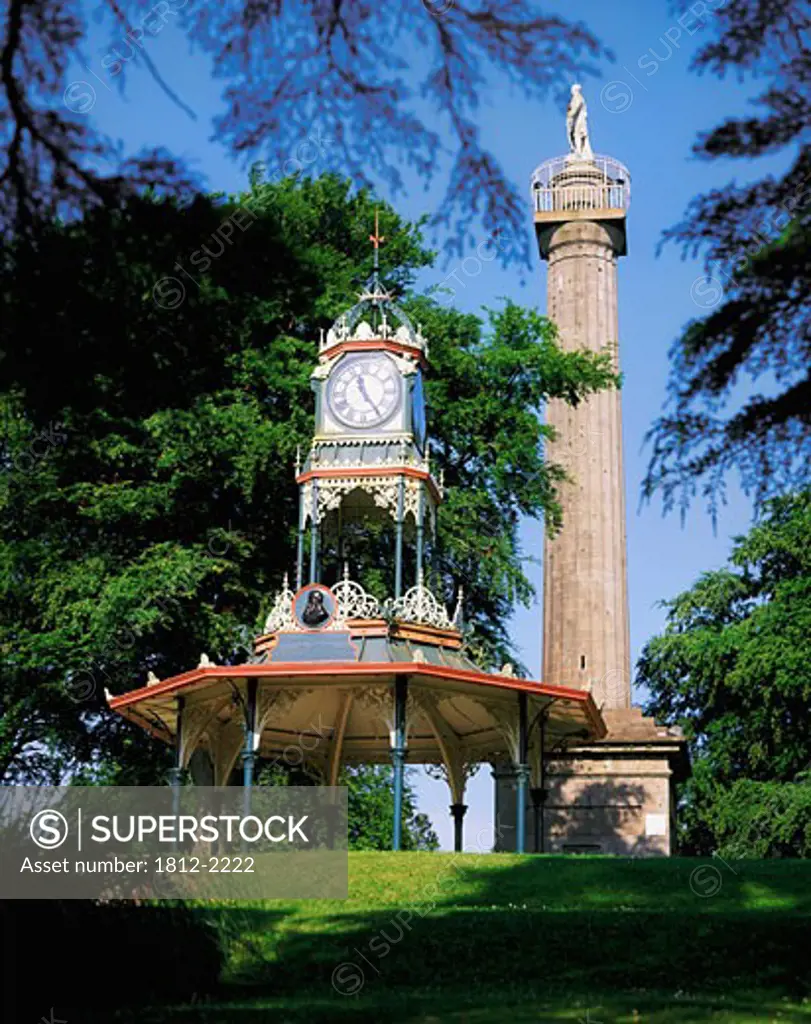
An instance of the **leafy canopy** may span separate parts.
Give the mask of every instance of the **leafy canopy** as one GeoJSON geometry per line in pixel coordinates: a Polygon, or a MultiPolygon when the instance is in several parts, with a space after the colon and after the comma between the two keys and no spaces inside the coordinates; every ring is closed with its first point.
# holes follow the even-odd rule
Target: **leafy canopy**
{"type": "Polygon", "coordinates": [[[528,255],[523,188],[517,189],[482,141],[475,114],[494,78],[500,78],[537,101],[565,92],[567,82],[595,72],[595,60],[607,53],[583,24],[541,9],[531,0],[503,0],[496,5],[467,0],[415,0],[391,4],[354,0],[303,0],[289,5],[277,0],[232,0],[212,5],[173,0],[149,8],[138,0],[105,0],[94,7],[92,26],[82,0],[10,0],[0,36],[0,227],[35,232],[38,218],[58,213],[68,216],[99,203],[110,204],[147,182],[188,196],[191,176],[164,148],[124,157],[116,143],[101,136],[91,125],[96,89],[124,87],[129,67],[144,65],[173,102],[196,116],[170,85],[171,69],[158,67],[150,54],[152,41],[162,33],[184,33],[194,49],[211,59],[213,73],[224,81],[225,113],[215,121],[216,137],[246,163],[262,159],[278,178],[311,160],[313,133],[329,141],[330,167],[340,167],[359,186],[386,185],[395,197],[402,189],[404,168],[430,183],[444,163],[443,154],[450,149],[450,170],[438,220],[451,228],[449,251],[461,252],[468,241],[503,230],[505,256],[528,255]],[[89,81],[70,82],[70,61],[76,58],[93,73],[89,81]],[[107,45],[87,54],[89,40],[103,39],[107,45]]]}
{"type": "Polygon", "coordinates": [[[685,789],[684,840],[689,849],[706,850],[721,841],[732,843],[744,822],[735,805],[736,793],[750,808],[755,794],[793,809],[794,799],[768,788],[782,784],[794,786],[811,764],[811,733],[808,708],[811,701],[811,492],[807,491],[768,502],[763,519],[745,537],[737,538],[728,567],[704,574],[693,588],[668,602],[667,629],[645,646],[638,667],[638,681],[651,691],[647,714],[684,728],[694,759],[694,776],[685,789]]]}
{"type": "Polygon", "coordinates": [[[694,199],[682,220],[664,238],[681,246],[684,256],[704,255],[707,278],[693,285],[697,303],[713,311],[689,324],[672,348],[668,407],[648,435],[654,446],[644,489],[648,497],[661,490],[666,509],[679,502],[683,510],[699,492],[715,514],[730,471],[738,471],[744,489],[758,502],[807,483],[811,469],[811,90],[811,13],[803,0],[735,0],[716,9],[708,26],[715,36],[695,56],[693,68],[722,77],[729,73],[764,82],[752,116],[731,118],[698,138],[693,152],[707,161],[732,157],[746,161],[780,153],[787,165],[785,172],[745,184],[732,183],[694,199]],[[738,400],[743,382],[759,388],[745,400],[738,400]]]}

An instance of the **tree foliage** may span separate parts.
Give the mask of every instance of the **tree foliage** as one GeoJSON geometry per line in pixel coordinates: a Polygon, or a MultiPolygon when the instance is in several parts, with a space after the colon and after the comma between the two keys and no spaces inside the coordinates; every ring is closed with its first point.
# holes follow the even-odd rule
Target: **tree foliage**
{"type": "Polygon", "coordinates": [[[810,806],[807,797],[793,791],[811,763],[811,557],[811,491],[769,501],[763,518],[746,537],[737,538],[728,567],[704,574],[693,588],[669,602],[666,631],[648,642],[639,661],[638,681],[651,691],[647,713],[684,729],[694,757],[694,775],[683,794],[686,810],[682,818],[684,848],[695,851],[747,843],[742,806],[751,807],[762,797],[764,807],[778,803],[792,820],[810,806]],[[774,787],[790,786],[783,794],[774,787]],[[737,808],[736,798],[746,801],[737,808]]]}
{"type": "MultiPolygon", "coordinates": [[[[393,840],[393,770],[391,766],[374,765],[345,768],[340,782],[348,788],[348,820],[349,848],[356,850],[391,850],[393,840]]],[[[417,811],[416,797],[407,772],[403,798],[403,817],[402,850],[434,851],[439,848],[439,841],[427,815],[417,811]]]]}
{"type": "Polygon", "coordinates": [[[689,324],[672,348],[668,407],[648,435],[654,446],[644,490],[648,497],[661,490],[667,509],[678,501],[684,508],[699,491],[715,513],[730,470],[738,470],[743,487],[759,501],[807,482],[811,468],[811,156],[811,12],[802,0],[733,0],[712,14],[713,39],[695,55],[694,69],[724,77],[727,73],[764,83],[751,116],[732,118],[700,136],[693,151],[705,160],[732,158],[748,160],[779,153],[785,160],[786,172],[743,184],[733,183],[693,199],[682,222],[668,232],[664,238],[681,246],[684,256],[704,255],[707,278],[693,285],[697,304],[713,311],[689,324]],[[744,381],[760,388],[741,402],[739,392],[744,381]]]}
{"type": "Polygon", "coordinates": [[[185,173],[165,152],[146,153],[125,161],[114,144],[93,131],[87,116],[92,106],[90,90],[65,90],[71,59],[94,63],[105,80],[123,87],[129,60],[143,62],[172,100],[184,106],[150,56],[150,41],[168,27],[185,32],[193,47],[211,58],[215,74],[224,80],[226,112],[216,123],[216,133],[236,156],[283,169],[318,125],[334,144],[334,162],[359,185],[385,184],[397,195],[404,167],[431,182],[451,141],[451,168],[439,219],[454,228],[449,245],[460,252],[473,225],[480,222],[487,234],[504,231],[504,254],[527,253],[524,194],[509,181],[495,156],[482,143],[475,115],[488,82],[498,75],[533,98],[559,95],[568,80],[594,71],[593,61],[605,52],[584,25],[538,9],[530,0],[510,0],[494,5],[458,0],[409,0],[404,4],[371,4],[364,0],[283,4],[279,0],[211,5],[175,0],[157,6],[140,0],[106,0],[95,8],[95,33],[109,39],[100,63],[84,54],[89,30],[86,7],[77,0],[9,0],[0,46],[0,103],[4,155],[0,163],[0,209],[4,224],[30,231],[39,215],[70,214],[93,203],[112,201],[134,184],[150,181],[173,188],[187,188],[185,173]],[[118,169],[111,174],[100,172],[103,160],[118,169]]]}
{"type": "MultiPolygon", "coordinates": [[[[144,681],[149,670],[163,679],[197,664],[203,651],[221,665],[244,659],[286,571],[293,570],[297,497],[293,468],[297,447],[310,444],[313,404],[309,376],[315,364],[319,331],[347,308],[372,268],[368,235],[376,207],[370,196],[329,175],[316,181],[284,180],[227,200],[199,197],[187,205],[146,195],[117,210],[98,209],[81,222],[52,226],[32,245],[23,240],[7,251],[0,278],[5,313],[0,330],[0,400],[4,425],[0,490],[0,648],[4,672],[0,700],[0,770],[7,777],[47,781],[83,764],[85,775],[102,771],[133,784],[152,778],[165,762],[154,741],[105,712],[104,689],[120,693],[144,681]]],[[[446,474],[447,506],[440,512],[439,590],[451,601],[460,582],[467,587],[466,610],[487,657],[509,657],[507,622],[514,597],[530,595],[518,545],[518,519],[521,514],[557,516],[553,487],[564,471],[542,459],[539,408],[548,396],[574,401],[615,382],[608,357],[558,351],[551,324],[509,305],[485,325],[418,297],[411,302],[434,346],[428,392],[433,466],[446,474]]],[[[406,297],[417,271],[431,261],[418,230],[382,207],[387,284],[406,297]]],[[[352,566],[383,587],[393,562],[385,537],[355,547],[352,566]]]]}
{"type": "MultiPolygon", "coordinates": [[[[394,800],[393,795],[393,769],[391,765],[349,765],[342,768],[338,784],[347,788],[347,827],[349,850],[391,850],[393,841],[394,800]]],[[[432,851],[439,848],[439,842],[428,815],[417,811],[417,797],[411,779],[414,770],[406,768],[403,791],[403,811],[401,845],[402,850],[432,851]]],[[[326,785],[322,770],[306,763],[292,764],[283,757],[272,762],[260,762],[256,778],[256,785],[285,786],[326,785]]]]}
{"type": "Polygon", "coordinates": [[[807,773],[791,783],[765,782],[740,779],[727,788],[719,787],[710,790],[711,798],[700,810],[711,827],[712,837],[721,856],[731,858],[811,857],[811,780],[807,773]]]}

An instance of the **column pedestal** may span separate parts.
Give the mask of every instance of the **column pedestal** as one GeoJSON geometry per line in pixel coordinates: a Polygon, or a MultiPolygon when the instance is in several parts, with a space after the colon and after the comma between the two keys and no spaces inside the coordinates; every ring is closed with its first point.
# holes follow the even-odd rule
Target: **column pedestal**
{"type": "Polygon", "coordinates": [[[534,849],[536,853],[540,853],[544,852],[543,811],[543,807],[546,797],[546,791],[542,788],[532,787],[530,791],[534,817],[534,849]]]}
{"type": "Polygon", "coordinates": [[[463,823],[465,814],[468,808],[466,804],[459,803],[450,804],[450,810],[454,823],[454,852],[462,852],[464,847],[463,842],[463,823]]]}

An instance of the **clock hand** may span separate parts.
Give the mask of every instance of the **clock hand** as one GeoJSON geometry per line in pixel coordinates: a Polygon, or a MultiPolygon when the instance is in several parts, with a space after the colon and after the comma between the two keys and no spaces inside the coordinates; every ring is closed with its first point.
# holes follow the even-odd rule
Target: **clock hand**
{"type": "Polygon", "coordinates": [[[362,375],[358,377],[358,386],[363,398],[371,405],[377,415],[380,416],[380,411],[367,392],[363,377],[362,375]]]}

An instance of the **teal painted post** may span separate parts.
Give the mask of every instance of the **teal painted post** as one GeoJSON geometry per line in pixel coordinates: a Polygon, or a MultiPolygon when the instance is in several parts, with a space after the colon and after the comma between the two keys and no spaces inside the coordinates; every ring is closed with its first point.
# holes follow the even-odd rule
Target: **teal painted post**
{"type": "Polygon", "coordinates": [[[526,815],[527,792],[530,773],[528,763],[528,724],[527,695],[524,691],[518,694],[519,722],[518,764],[516,766],[516,853],[525,853],[526,815]]]}
{"type": "Polygon", "coordinates": [[[395,852],[401,849],[402,835],[403,800],[404,782],[404,773],[406,750],[406,722],[407,680],[406,676],[397,676],[395,680],[395,714],[394,745],[392,749],[392,758],[394,773],[394,805],[393,838],[392,848],[395,852]]]}
{"type": "Polygon", "coordinates": [[[245,738],[243,754],[243,807],[245,817],[251,814],[251,795],[254,777],[255,757],[255,747],[257,693],[258,679],[249,679],[247,683],[247,689],[245,711],[245,738]]]}
{"type": "MultiPolygon", "coordinates": [[[[182,738],[185,698],[178,695],[177,700],[176,733],[175,742],[175,763],[169,773],[172,790],[172,815],[177,819],[180,813],[180,806],[182,775],[183,770],[182,763],[182,738]]],[[[177,849],[177,840],[172,845],[173,849],[177,849]]]]}
{"type": "Polygon", "coordinates": [[[311,531],[310,546],[310,583],[316,583],[318,580],[318,492],[318,485],[316,480],[312,480],[312,487],[311,531]]]}
{"type": "Polygon", "coordinates": [[[296,582],[296,590],[298,591],[303,585],[304,550],[305,536],[305,522],[304,491],[302,486],[299,493],[299,519],[297,543],[296,582]]]}
{"type": "Polygon", "coordinates": [[[539,721],[539,730],[540,752],[539,756],[540,774],[540,784],[538,797],[539,807],[537,814],[538,818],[537,828],[538,834],[538,840],[536,844],[536,852],[545,853],[545,825],[544,818],[546,797],[546,785],[545,752],[546,736],[546,722],[549,712],[545,710],[541,715],[539,721]]]}
{"type": "Polygon", "coordinates": [[[425,513],[424,498],[424,487],[420,486],[418,501],[416,532],[416,585],[422,584],[423,578],[423,562],[424,540],[424,517],[425,513]]]}
{"type": "Polygon", "coordinates": [[[396,541],[395,564],[395,600],[401,596],[402,586],[403,535],[404,499],[404,477],[399,476],[396,522],[396,541]]]}

